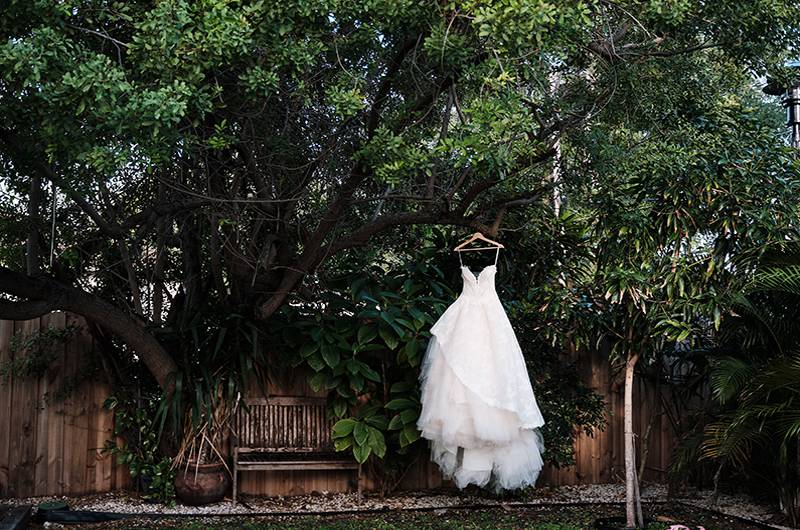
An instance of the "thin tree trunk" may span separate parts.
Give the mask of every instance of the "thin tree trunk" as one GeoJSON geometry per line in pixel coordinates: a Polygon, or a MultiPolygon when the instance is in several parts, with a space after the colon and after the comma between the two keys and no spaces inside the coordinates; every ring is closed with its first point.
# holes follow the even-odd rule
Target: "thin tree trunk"
{"type": "Polygon", "coordinates": [[[165,239],[166,241],[166,231],[164,227],[164,223],[160,221],[157,228],[158,236],[156,247],[156,256],[152,276],[153,290],[151,303],[152,313],[152,319],[154,323],[161,324],[163,320],[162,318],[164,291],[163,271],[166,258],[165,239]]]}
{"type": "Polygon", "coordinates": [[[633,392],[634,370],[639,358],[638,354],[634,353],[629,355],[626,362],[624,396],[624,438],[625,460],[626,492],[626,525],[630,528],[636,528],[640,522],[637,516],[636,501],[638,497],[637,493],[633,422],[633,392]]]}
{"type": "Polygon", "coordinates": [[[640,442],[640,458],[637,479],[640,483],[643,479],[643,477],[646,467],[646,463],[649,456],[649,439],[656,419],[659,415],[653,414],[651,416],[644,434],[641,438],[640,442]]]}
{"type": "Polygon", "coordinates": [[[142,317],[144,316],[144,312],[139,285],[136,276],[131,257],[126,243],[122,239],[118,243],[121,256],[126,272],[130,290],[131,290],[134,312],[142,317]]]}
{"type": "Polygon", "coordinates": [[[38,175],[34,175],[31,180],[28,208],[28,232],[26,244],[26,270],[28,275],[34,276],[40,274],[39,255],[39,218],[42,199],[42,194],[41,179],[38,175]]]}
{"type": "Polygon", "coordinates": [[[636,515],[639,527],[645,527],[643,516],[641,504],[640,483],[638,476],[635,476],[635,503],[636,515]]]}

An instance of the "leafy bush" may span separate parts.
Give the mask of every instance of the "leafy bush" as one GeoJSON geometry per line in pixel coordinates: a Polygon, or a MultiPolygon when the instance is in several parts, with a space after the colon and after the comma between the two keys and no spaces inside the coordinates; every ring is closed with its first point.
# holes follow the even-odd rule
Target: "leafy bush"
{"type": "Polygon", "coordinates": [[[106,441],[104,451],[116,456],[118,464],[127,465],[131,477],[138,479],[143,491],[143,497],[171,505],[174,504],[175,494],[174,484],[175,472],[172,468],[172,459],[162,455],[159,449],[159,437],[158,428],[155,422],[155,412],[158,402],[156,398],[145,400],[140,405],[131,400],[120,400],[115,397],[110,397],[104,401],[104,407],[114,413],[114,439],[106,441]]]}
{"type": "Polygon", "coordinates": [[[705,437],[698,450],[701,459],[715,462],[718,466],[715,480],[736,478],[736,483],[747,483],[762,495],[766,489],[776,499],[794,527],[800,519],[800,408],[796,399],[800,390],[800,330],[797,325],[800,309],[800,254],[796,251],[771,257],[767,265],[759,267],[740,293],[733,295],[728,313],[723,320],[719,335],[719,347],[711,362],[710,386],[715,402],[705,429],[705,437]]]}
{"type": "MultiPolygon", "coordinates": [[[[300,353],[292,364],[307,367],[310,373],[309,384],[315,391],[326,390],[331,393],[331,409],[338,420],[333,431],[336,450],[351,450],[358,461],[364,464],[372,453],[383,459],[389,444],[397,454],[405,454],[420,437],[415,425],[420,411],[419,388],[416,380],[430,328],[454,294],[443,282],[444,273],[434,265],[422,262],[406,264],[389,271],[376,265],[366,270],[340,276],[330,282],[322,303],[316,306],[293,306],[284,313],[283,336],[291,341],[287,348],[300,353]]],[[[430,250],[423,253],[428,257],[434,254],[430,250]]]]}

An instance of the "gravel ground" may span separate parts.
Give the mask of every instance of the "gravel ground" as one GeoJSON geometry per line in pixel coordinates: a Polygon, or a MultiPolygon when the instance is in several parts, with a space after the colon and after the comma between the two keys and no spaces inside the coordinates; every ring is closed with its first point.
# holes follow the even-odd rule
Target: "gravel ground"
{"type": "MultiPolygon", "coordinates": [[[[84,510],[139,514],[180,514],[203,515],[290,513],[339,512],[370,510],[405,510],[455,507],[469,505],[477,505],[485,507],[519,508],[523,505],[563,505],[571,503],[610,503],[624,502],[624,484],[604,484],[602,485],[566,486],[554,488],[540,488],[518,495],[499,498],[481,492],[464,494],[457,492],[409,492],[382,498],[375,496],[364,496],[361,500],[353,493],[325,493],[287,497],[244,497],[243,501],[234,506],[229,500],[211,505],[195,507],[178,504],[172,507],[144,502],[137,496],[122,492],[116,492],[76,497],[43,497],[24,499],[0,499],[0,504],[36,504],[50,500],[65,500],[73,510],[84,510]]],[[[758,504],[743,496],[720,495],[717,505],[712,504],[711,491],[695,491],[679,500],[688,505],[712,510],[728,515],[743,517],[757,522],[766,523],[777,520],[774,509],[758,504]]],[[[642,490],[643,501],[667,501],[666,488],[661,485],[645,485],[642,490]]]]}
{"type": "MultiPolygon", "coordinates": [[[[140,517],[95,525],[91,527],[106,530],[141,530],[153,528],[169,528],[185,530],[373,530],[499,530],[585,530],[593,527],[596,518],[619,516],[621,512],[619,505],[602,505],[578,506],[562,504],[523,508],[508,508],[490,507],[472,510],[442,509],[422,512],[404,511],[317,516],[246,516],[242,517],[220,516],[203,516],[186,520],[168,516],[157,521],[140,517]]],[[[762,526],[751,524],[711,512],[681,505],[645,505],[644,510],[650,523],[647,530],[666,530],[671,524],[682,524],[694,528],[702,526],[707,530],[762,530],[762,526]]]]}

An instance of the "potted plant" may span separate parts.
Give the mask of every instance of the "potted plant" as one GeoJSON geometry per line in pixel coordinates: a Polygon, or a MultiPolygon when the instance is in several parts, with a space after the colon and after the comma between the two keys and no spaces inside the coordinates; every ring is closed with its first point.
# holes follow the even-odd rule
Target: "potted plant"
{"type": "Polygon", "coordinates": [[[221,450],[230,426],[231,412],[223,399],[217,399],[206,404],[199,413],[195,413],[191,407],[187,412],[184,427],[184,435],[181,445],[173,463],[176,472],[175,481],[175,491],[179,499],[186,504],[195,505],[209,504],[223,500],[231,484],[231,474],[221,450]]]}

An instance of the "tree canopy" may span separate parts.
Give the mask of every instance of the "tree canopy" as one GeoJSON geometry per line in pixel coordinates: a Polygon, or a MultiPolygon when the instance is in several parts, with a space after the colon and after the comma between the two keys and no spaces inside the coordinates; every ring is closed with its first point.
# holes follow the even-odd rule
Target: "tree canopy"
{"type": "MultiPolygon", "coordinates": [[[[496,235],[500,230],[559,231],[578,215],[582,227],[604,246],[589,250],[602,262],[622,256],[633,264],[646,246],[674,273],[674,263],[665,256],[692,245],[708,226],[716,249],[750,234],[776,240],[791,221],[773,205],[787,206],[795,181],[782,177],[788,158],[772,156],[781,150],[775,111],[755,96],[754,75],[782,75],[781,65],[798,41],[798,8],[794,2],[543,1],[521,0],[444,2],[171,0],[158,2],[10,2],[0,21],[0,165],[2,172],[0,290],[13,297],[0,302],[0,317],[19,318],[61,308],[85,315],[121,338],[164,386],[175,367],[175,354],[158,339],[158,329],[179,328],[205,307],[204,299],[267,322],[292,297],[311,299],[320,296],[314,273],[360,246],[375,252],[415,244],[406,237],[416,225],[462,226],[496,235]]],[[[634,286],[661,276],[665,269],[629,271],[605,267],[602,276],[635,302],[634,286]]],[[[567,270],[585,258],[586,244],[564,249],[559,262],[567,270]]],[[[711,260],[705,265],[724,269],[725,263],[711,260]]]]}

